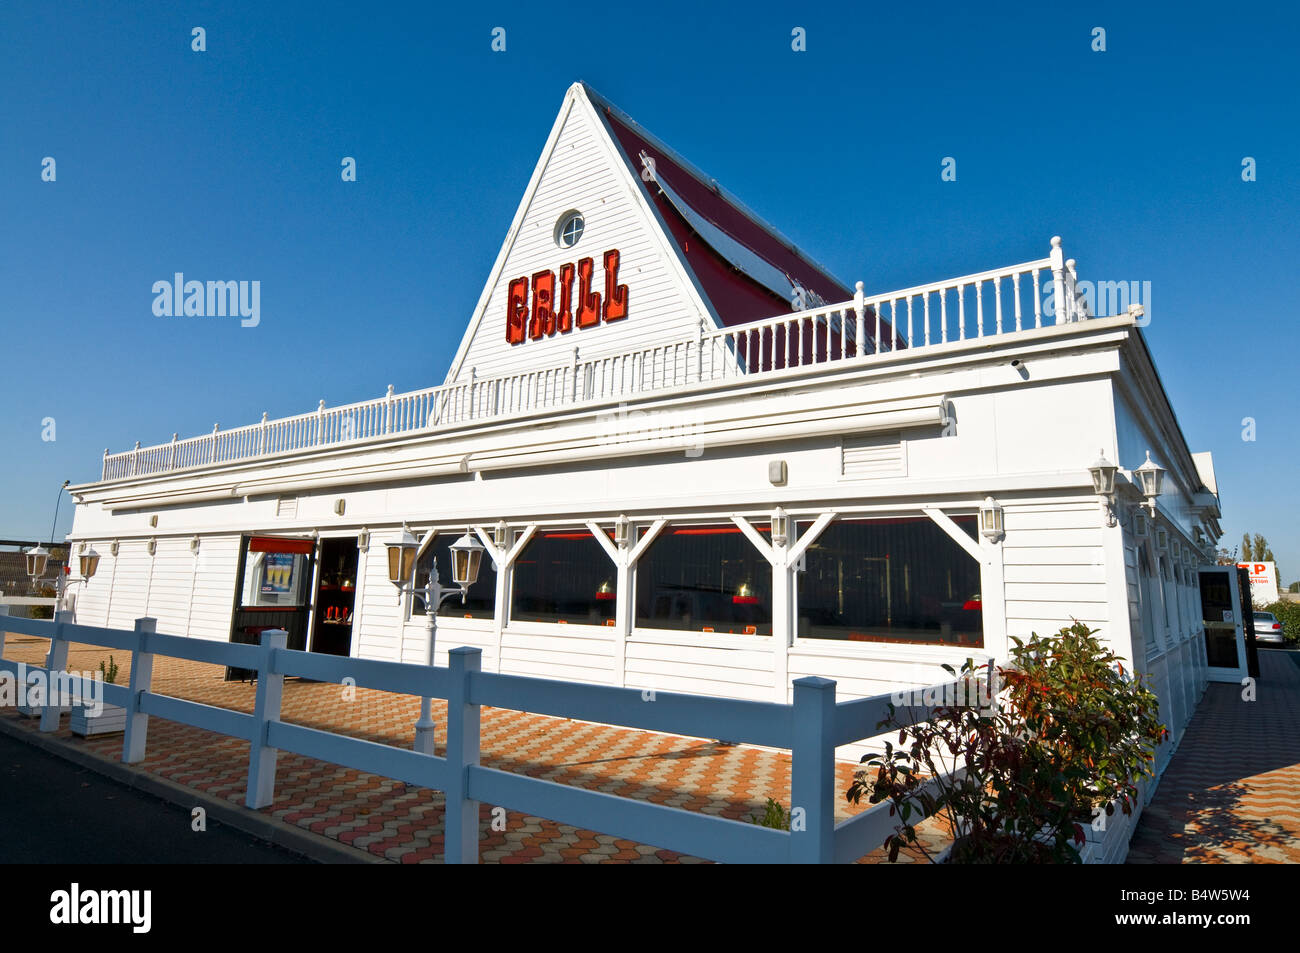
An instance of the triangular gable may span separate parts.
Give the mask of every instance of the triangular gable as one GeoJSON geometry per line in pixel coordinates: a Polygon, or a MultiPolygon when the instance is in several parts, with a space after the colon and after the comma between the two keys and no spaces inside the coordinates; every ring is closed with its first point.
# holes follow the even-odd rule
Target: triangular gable
{"type": "Polygon", "coordinates": [[[695,335],[702,322],[712,328],[718,321],[683,263],[658,214],[640,187],[580,83],[569,90],[449,372],[447,382],[557,367],[572,361],[575,347],[583,361],[611,353],[625,352],[695,335]],[[576,209],[584,218],[582,237],[571,247],[564,247],[555,232],[564,216],[576,209]]]}

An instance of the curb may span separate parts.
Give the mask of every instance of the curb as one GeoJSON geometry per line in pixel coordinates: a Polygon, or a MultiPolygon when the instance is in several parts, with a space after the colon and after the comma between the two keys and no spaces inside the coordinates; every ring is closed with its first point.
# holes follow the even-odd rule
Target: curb
{"type": "Polygon", "coordinates": [[[209,818],[241,832],[298,854],[316,863],[331,864],[392,864],[388,860],[242,806],[151,774],[139,768],[105,759],[80,749],[66,741],[48,734],[19,727],[13,718],[0,717],[0,733],[107,777],[128,787],[184,808],[202,807],[209,818]]]}

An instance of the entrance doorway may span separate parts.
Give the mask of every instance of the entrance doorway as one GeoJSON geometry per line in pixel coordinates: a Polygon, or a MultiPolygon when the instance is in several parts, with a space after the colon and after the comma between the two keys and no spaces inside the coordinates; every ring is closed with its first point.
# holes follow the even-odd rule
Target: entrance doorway
{"type": "Polygon", "coordinates": [[[1246,667],[1242,604],[1235,567],[1206,567],[1199,570],[1199,583],[1208,677],[1211,681],[1239,683],[1246,675],[1246,667]]]}
{"type": "Polygon", "coordinates": [[[323,539],[320,543],[319,572],[310,649],[314,652],[344,656],[350,655],[359,557],[356,537],[348,537],[337,539],[323,539]]]}

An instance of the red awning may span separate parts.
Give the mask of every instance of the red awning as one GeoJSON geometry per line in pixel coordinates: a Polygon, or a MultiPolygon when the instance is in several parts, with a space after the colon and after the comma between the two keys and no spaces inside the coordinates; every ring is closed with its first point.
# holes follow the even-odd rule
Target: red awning
{"type": "Polygon", "coordinates": [[[295,554],[310,554],[314,551],[315,541],[311,539],[254,536],[250,539],[248,548],[250,552],[288,553],[295,554]]]}

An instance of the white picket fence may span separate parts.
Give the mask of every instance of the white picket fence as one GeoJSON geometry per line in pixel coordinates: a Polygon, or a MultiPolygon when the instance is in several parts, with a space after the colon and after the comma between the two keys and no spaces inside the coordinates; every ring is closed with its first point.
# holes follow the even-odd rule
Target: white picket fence
{"type": "MultiPolygon", "coordinates": [[[[842,794],[835,783],[835,748],[878,736],[893,699],[887,695],[836,702],[836,682],[818,676],[795,679],[792,705],[606,686],[482,672],[480,648],[451,649],[448,668],[333,656],[287,649],[284,630],[263,632],[261,645],[216,642],[156,633],[156,620],[141,617],[130,631],[74,624],[62,611],[54,621],[11,618],[0,605],[0,656],[7,631],[51,640],[44,667],[27,667],[24,673],[58,674],[64,691],[78,698],[92,695],[82,677],[65,672],[71,641],[132,653],[129,685],[101,684],[102,700],[127,710],[122,762],[135,764],[145,759],[151,715],[247,741],[250,747],[245,804],[256,810],[274,803],[277,756],[282,750],[445,793],[445,862],[478,862],[480,802],[715,861],[750,863],[850,863],[880,847],[899,826],[885,802],[836,824],[834,807],[842,794]],[[717,738],[791,751],[790,832],[580,788],[480,765],[480,709],[485,706],[693,737],[717,738]],[[446,753],[438,756],[281,721],[283,681],[289,676],[447,701],[446,753]],[[250,714],[153,692],[153,663],[157,655],[256,671],[255,710],[250,714]]],[[[1085,864],[1122,862],[1149,786],[1142,784],[1144,796],[1133,816],[1116,815],[1104,831],[1086,828],[1088,841],[1080,853],[1085,864]]],[[[41,732],[57,731],[66,705],[38,707],[41,732]]],[[[935,705],[895,706],[895,717],[912,724],[930,717],[935,705]]],[[[908,692],[908,698],[953,698],[957,681],[908,692]]],[[[0,671],[19,677],[19,663],[0,659],[0,671]]]]}
{"type": "Polygon", "coordinates": [[[323,399],[314,412],[272,420],[265,414],[259,423],[181,440],[176,433],[168,443],[103,455],[102,480],[122,479],[437,429],[564,406],[628,398],[677,387],[715,383],[844,360],[864,362],[901,349],[917,349],[1083,320],[1090,317],[1085,297],[1079,291],[1075,261],[1065,259],[1057,236],[1047,258],[878,295],[866,295],[860,281],[853,300],[721,329],[700,328],[695,335],[643,349],[582,359],[576,346],[570,362],[510,375],[478,378],[471,369],[469,380],[398,394],[390,386],[381,398],[328,408],[323,399]]]}
{"type": "MultiPolygon", "coordinates": [[[[480,802],[690,855],[725,862],[850,862],[879,847],[897,825],[882,803],[836,825],[835,747],[877,735],[890,703],[889,696],[836,702],[834,681],[815,677],[795,679],[792,705],[622,688],[481,672],[479,648],[453,648],[448,668],[331,656],[287,649],[284,631],[264,632],[261,645],[214,642],[156,633],[154,619],[141,618],[131,631],[74,624],[64,612],[55,621],[8,618],[0,607],[0,654],[6,631],[50,639],[45,665],[25,672],[60,673],[68,693],[90,694],[81,677],[65,672],[69,642],[84,643],[131,653],[130,685],[102,684],[103,702],[127,709],[122,761],[138,764],[146,755],[150,717],[159,717],[250,742],[246,805],[257,810],[274,804],[277,753],[282,750],[446,793],[446,861],[477,863],[480,802]],[[484,706],[696,737],[720,738],[792,751],[790,805],[801,821],[792,832],[578,788],[480,765],[480,708],[484,706]],[[436,756],[281,721],[283,679],[293,676],[448,701],[446,753],[436,756]],[[255,707],[251,714],[168,696],[152,690],[153,661],[157,655],[257,671],[255,707]]],[[[61,710],[48,705],[40,713],[42,731],[58,730],[61,710]]],[[[900,716],[916,720],[928,717],[931,708],[898,708],[900,716]]],[[[19,676],[18,662],[0,660],[0,670],[19,676]]]]}

